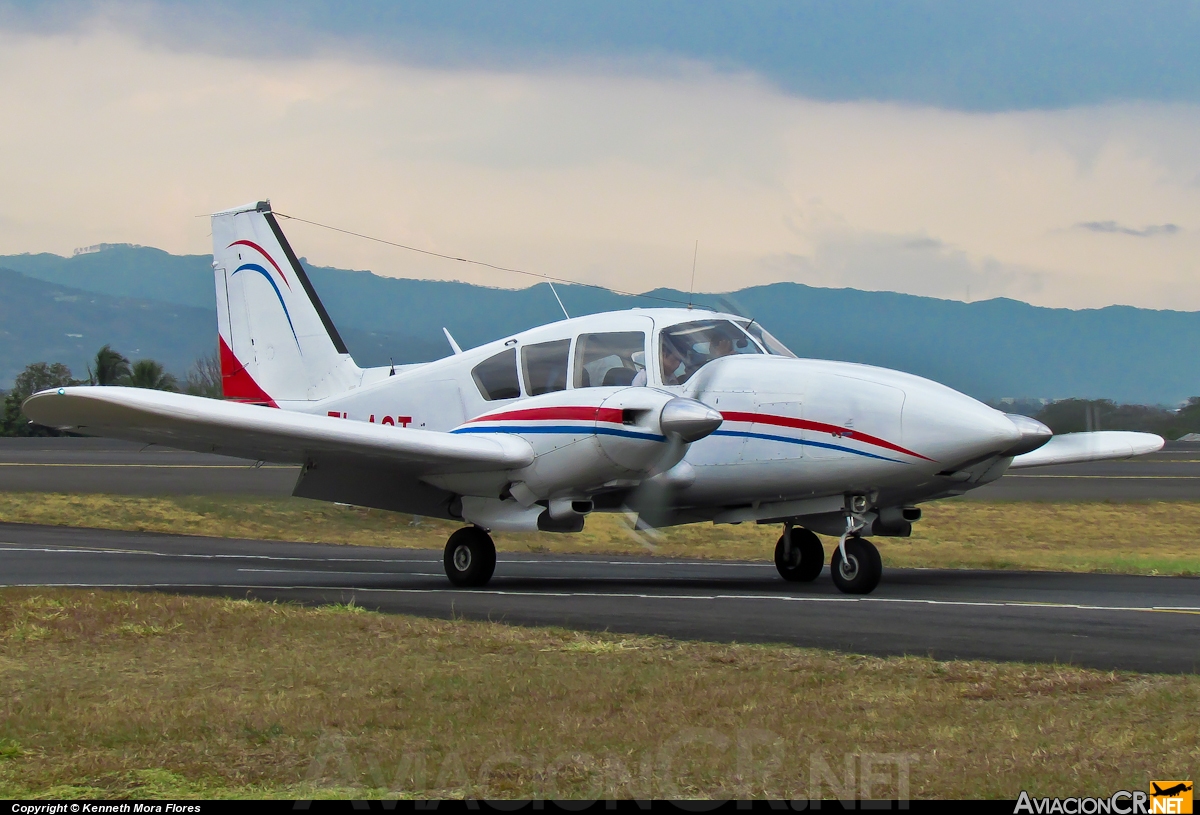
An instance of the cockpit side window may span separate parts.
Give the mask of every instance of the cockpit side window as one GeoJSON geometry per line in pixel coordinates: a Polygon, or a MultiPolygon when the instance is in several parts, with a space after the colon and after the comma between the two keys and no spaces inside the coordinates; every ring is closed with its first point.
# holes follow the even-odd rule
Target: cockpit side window
{"type": "Polygon", "coordinates": [[[566,389],[570,344],[570,340],[560,340],[523,346],[521,354],[524,378],[527,395],[534,396],[566,389]]]}
{"type": "Polygon", "coordinates": [[[660,335],[660,360],[663,385],[683,384],[700,368],[713,359],[738,354],[762,354],[761,349],[739,328],[727,320],[705,320],[680,324],[663,329],[660,335]]]}
{"type": "Polygon", "coordinates": [[[484,399],[490,401],[510,399],[520,397],[520,388],[517,373],[515,348],[509,348],[479,363],[472,371],[472,376],[484,399]]]}
{"type": "Polygon", "coordinates": [[[757,339],[769,354],[797,359],[797,356],[772,335],[754,321],[745,322],[737,321],[741,327],[757,339]]]}
{"type": "Polygon", "coordinates": [[[644,368],[646,334],[642,332],[613,332],[581,335],[577,341],[573,383],[576,388],[631,385],[639,372],[644,368]]]}

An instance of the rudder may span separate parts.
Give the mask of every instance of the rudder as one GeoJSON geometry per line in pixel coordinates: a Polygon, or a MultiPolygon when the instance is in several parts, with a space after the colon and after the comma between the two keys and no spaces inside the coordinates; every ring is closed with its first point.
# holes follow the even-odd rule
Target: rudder
{"type": "Polygon", "coordinates": [[[277,406],[283,401],[314,401],[342,393],[359,384],[362,376],[284,235],[267,200],[212,215],[213,252],[223,389],[227,399],[277,406]]]}

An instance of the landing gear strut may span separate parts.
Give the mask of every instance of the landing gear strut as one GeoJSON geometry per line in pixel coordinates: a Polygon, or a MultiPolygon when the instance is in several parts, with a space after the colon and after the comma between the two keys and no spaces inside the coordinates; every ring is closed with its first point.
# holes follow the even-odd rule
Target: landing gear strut
{"type": "Polygon", "coordinates": [[[880,581],[882,570],[881,558],[875,546],[867,540],[856,535],[852,535],[845,538],[833,554],[830,565],[833,582],[841,592],[851,594],[867,594],[874,590],[880,581]]]}
{"type": "Polygon", "coordinates": [[[779,573],[784,580],[791,582],[810,582],[820,575],[824,560],[824,552],[822,544],[816,534],[804,528],[787,525],[775,548],[775,564],[779,573]]]}
{"type": "Polygon", "coordinates": [[[467,587],[480,587],[486,585],[492,576],[496,565],[496,550],[490,535],[483,528],[473,526],[460,529],[451,535],[444,550],[444,567],[447,576],[453,585],[467,587]]]}

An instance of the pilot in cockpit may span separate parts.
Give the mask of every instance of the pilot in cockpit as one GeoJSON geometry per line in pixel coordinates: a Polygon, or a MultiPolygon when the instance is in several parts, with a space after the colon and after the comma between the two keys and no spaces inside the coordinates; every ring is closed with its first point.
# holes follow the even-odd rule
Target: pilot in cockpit
{"type": "MultiPolygon", "coordinates": [[[[684,358],[672,342],[664,338],[661,344],[660,355],[662,366],[662,381],[664,385],[676,385],[681,384],[679,375],[682,370],[684,358]]],[[[648,382],[647,370],[643,369],[637,373],[631,384],[635,386],[645,386],[648,382]]]]}
{"type": "Polygon", "coordinates": [[[727,333],[722,332],[713,336],[709,343],[708,360],[731,355],[735,353],[733,338],[727,333]]]}

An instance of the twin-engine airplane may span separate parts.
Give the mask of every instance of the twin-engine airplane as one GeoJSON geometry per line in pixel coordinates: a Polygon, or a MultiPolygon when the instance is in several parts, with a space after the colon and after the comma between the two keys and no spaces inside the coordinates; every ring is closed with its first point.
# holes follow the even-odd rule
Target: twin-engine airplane
{"type": "Polygon", "coordinates": [[[1161,449],[1162,438],[1142,433],[1100,432],[1056,436],[1035,419],[1002,413],[943,385],[912,375],[865,365],[798,358],[755,321],[735,315],[674,308],[635,309],[566,319],[465,351],[448,335],[454,355],[431,363],[364,369],[354,363],[266,201],[211,216],[224,401],[127,387],[68,387],[40,392],[24,403],[25,414],[37,423],[76,432],[302,466],[294,495],[467,522],[445,546],[445,573],[456,586],[483,586],[491,578],[497,561],[490,530],[579,532],[592,511],[636,511],[642,527],[694,523],[780,523],[784,530],[774,552],[778,572],[787,581],[812,581],[822,572],[824,553],[817,532],[840,538],[830,563],[833,582],[844,593],[869,593],[880,581],[882,566],[871,536],[908,536],[926,501],[965,493],[1017,468],[1137,455],[1161,449]]]}

